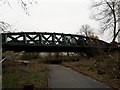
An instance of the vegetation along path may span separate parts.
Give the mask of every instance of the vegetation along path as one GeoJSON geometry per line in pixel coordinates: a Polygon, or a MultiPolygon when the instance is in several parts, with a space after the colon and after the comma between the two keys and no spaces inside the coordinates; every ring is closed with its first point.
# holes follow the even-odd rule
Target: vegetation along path
{"type": "Polygon", "coordinates": [[[50,78],[49,83],[52,89],[53,88],[109,88],[109,87],[100,82],[93,79],[87,76],[85,76],[81,74],[80,74],[77,72],[67,67],[66,67],[59,65],[49,65],[51,64],[48,65],[50,78]]]}

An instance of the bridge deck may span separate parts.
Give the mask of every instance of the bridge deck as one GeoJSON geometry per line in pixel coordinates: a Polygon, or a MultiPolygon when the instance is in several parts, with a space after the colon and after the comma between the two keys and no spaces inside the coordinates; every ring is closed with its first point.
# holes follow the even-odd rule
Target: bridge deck
{"type": "Polygon", "coordinates": [[[79,35],[71,34],[56,33],[36,32],[18,32],[20,33],[14,32],[16,33],[2,33],[2,41],[3,51],[20,51],[35,52],[33,51],[38,52],[50,52],[48,51],[53,52],[84,52],[82,51],[87,52],[89,51],[93,52],[90,50],[95,50],[99,48],[101,49],[105,49],[105,51],[107,47],[108,48],[110,44],[100,40],[79,35]]]}

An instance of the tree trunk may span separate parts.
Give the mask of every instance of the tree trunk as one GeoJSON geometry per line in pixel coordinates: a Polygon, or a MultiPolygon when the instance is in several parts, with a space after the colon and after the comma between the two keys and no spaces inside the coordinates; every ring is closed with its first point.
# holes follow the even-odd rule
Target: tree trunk
{"type": "Polygon", "coordinates": [[[117,48],[118,46],[118,45],[115,41],[115,40],[118,35],[120,31],[120,28],[118,31],[113,38],[113,39],[109,48],[108,51],[109,53],[113,48],[117,48]]]}

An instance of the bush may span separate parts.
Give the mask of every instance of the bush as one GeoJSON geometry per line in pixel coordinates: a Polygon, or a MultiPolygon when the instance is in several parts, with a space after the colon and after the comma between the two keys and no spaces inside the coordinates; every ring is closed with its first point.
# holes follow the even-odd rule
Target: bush
{"type": "Polygon", "coordinates": [[[110,77],[111,78],[113,79],[120,78],[120,57],[118,56],[120,56],[117,52],[116,54],[110,55],[105,55],[94,57],[96,58],[96,62],[94,66],[95,70],[99,73],[97,74],[103,75],[104,74],[108,74],[110,77]]]}
{"type": "Polygon", "coordinates": [[[37,59],[39,58],[39,54],[37,53],[24,53],[21,58],[22,60],[26,60],[37,59]]]}

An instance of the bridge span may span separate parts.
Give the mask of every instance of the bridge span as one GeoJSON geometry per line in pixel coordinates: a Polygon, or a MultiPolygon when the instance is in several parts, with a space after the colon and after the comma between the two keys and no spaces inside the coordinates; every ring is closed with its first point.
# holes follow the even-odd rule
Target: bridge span
{"type": "Polygon", "coordinates": [[[96,39],[79,35],[72,34],[56,33],[39,32],[16,32],[12,33],[2,33],[2,44],[3,52],[6,51],[13,51],[17,52],[21,51],[32,52],[90,52],[91,50],[95,50],[99,48],[105,50],[109,47],[110,44],[101,40],[96,39]]]}

